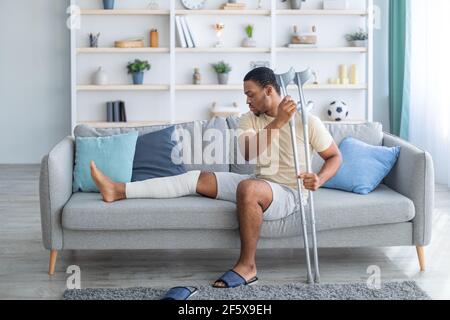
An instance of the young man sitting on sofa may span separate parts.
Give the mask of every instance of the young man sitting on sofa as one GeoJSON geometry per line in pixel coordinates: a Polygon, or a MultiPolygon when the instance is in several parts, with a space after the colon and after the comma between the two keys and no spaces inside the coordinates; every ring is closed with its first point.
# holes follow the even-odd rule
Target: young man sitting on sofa
{"type": "MultiPolygon", "coordinates": [[[[280,91],[273,70],[266,68],[257,68],[248,73],[244,80],[244,88],[250,112],[240,118],[240,128],[244,133],[239,138],[239,145],[247,161],[258,159],[255,175],[240,175],[232,173],[219,173],[191,171],[179,176],[152,179],[140,182],[126,183],[117,183],[106,177],[91,161],[91,174],[105,201],[112,202],[124,199],[143,198],[172,198],[198,194],[206,197],[234,202],[237,206],[241,247],[240,257],[234,267],[213,284],[216,288],[227,288],[255,283],[258,279],[255,259],[257,246],[263,221],[280,220],[298,211],[298,198],[296,176],[290,133],[289,122],[297,109],[296,103],[289,97],[281,98],[280,91]],[[277,170],[267,170],[260,162],[259,157],[269,149],[278,151],[269,153],[269,163],[277,163],[277,170]],[[251,149],[251,145],[259,147],[251,149]]],[[[342,163],[342,157],[338,147],[320,119],[310,115],[310,147],[324,159],[325,163],[318,174],[300,174],[305,189],[305,200],[307,196],[306,190],[316,191],[336,174],[342,163]]],[[[297,132],[302,133],[301,117],[297,117],[297,132]]],[[[299,150],[304,150],[302,134],[298,138],[299,150]]],[[[301,168],[306,168],[303,151],[300,155],[301,168]]]]}

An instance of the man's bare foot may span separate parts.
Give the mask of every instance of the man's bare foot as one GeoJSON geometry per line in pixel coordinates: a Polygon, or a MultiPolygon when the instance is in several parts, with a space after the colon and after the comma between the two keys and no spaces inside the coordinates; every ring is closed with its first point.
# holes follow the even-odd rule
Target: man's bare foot
{"type": "Polygon", "coordinates": [[[91,161],[90,166],[91,171],[91,175],[100,192],[102,195],[104,201],[110,203],[116,201],[121,200],[126,198],[125,189],[125,184],[121,183],[117,183],[113,181],[102,173],[95,165],[94,161],[91,161]]]}
{"type": "MultiPolygon", "coordinates": [[[[251,266],[247,266],[240,263],[238,263],[232,270],[239,274],[241,276],[248,282],[255,278],[257,274],[257,270],[255,265],[251,266]]],[[[216,288],[225,288],[227,287],[225,283],[221,280],[217,280],[214,284],[213,286],[216,288]]]]}

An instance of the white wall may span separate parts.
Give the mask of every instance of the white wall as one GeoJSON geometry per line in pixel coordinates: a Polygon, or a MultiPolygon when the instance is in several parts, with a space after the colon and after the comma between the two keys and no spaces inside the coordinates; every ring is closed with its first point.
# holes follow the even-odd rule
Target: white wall
{"type": "MultiPolygon", "coordinates": [[[[0,43],[9,45],[0,47],[0,110],[2,115],[0,119],[0,163],[39,163],[43,155],[47,153],[53,145],[70,133],[70,78],[69,33],[65,25],[66,15],[65,10],[68,5],[69,0],[0,0],[0,43]]],[[[375,30],[375,74],[374,111],[375,121],[381,121],[384,125],[385,130],[389,130],[387,53],[388,45],[388,0],[374,0],[382,10],[382,30],[375,30]]],[[[185,93],[179,98],[186,99],[199,93],[185,93]]],[[[219,94],[218,97],[227,98],[226,94],[219,94]]],[[[198,61],[202,61],[202,55],[198,55],[198,61]]],[[[231,81],[236,83],[239,77],[231,81]]],[[[253,61],[260,57],[252,57],[253,61]]]]}
{"type": "Polygon", "coordinates": [[[380,11],[379,29],[374,29],[374,40],[375,44],[374,59],[374,120],[382,123],[384,131],[388,132],[390,131],[389,116],[389,0],[374,0],[374,5],[378,7],[380,11]]]}
{"type": "Polygon", "coordinates": [[[39,163],[43,155],[47,153],[57,142],[70,133],[70,69],[69,32],[65,25],[66,14],[65,10],[69,1],[63,0],[0,0],[0,163],[39,163]]]}

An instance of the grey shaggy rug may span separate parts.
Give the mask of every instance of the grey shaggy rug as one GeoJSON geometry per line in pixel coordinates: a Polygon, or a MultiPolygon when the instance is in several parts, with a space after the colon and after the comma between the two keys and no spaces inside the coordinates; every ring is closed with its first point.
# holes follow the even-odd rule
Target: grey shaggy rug
{"type": "MultiPolygon", "coordinates": [[[[384,283],[380,290],[372,289],[368,287],[365,283],[351,284],[333,284],[315,285],[311,286],[298,284],[278,285],[260,285],[241,287],[233,289],[215,289],[210,286],[202,286],[198,287],[199,291],[189,300],[430,300],[430,297],[423,291],[419,287],[414,281],[407,281],[405,282],[394,282],[384,283]]],[[[65,290],[63,297],[64,300],[158,300],[162,298],[169,288],[165,289],[151,288],[138,288],[114,289],[95,289],[65,290]]]]}

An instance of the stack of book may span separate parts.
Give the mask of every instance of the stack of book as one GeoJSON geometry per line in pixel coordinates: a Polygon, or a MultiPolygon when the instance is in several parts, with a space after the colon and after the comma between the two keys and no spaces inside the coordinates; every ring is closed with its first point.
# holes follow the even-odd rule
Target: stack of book
{"type": "Polygon", "coordinates": [[[186,16],[176,16],[175,19],[177,30],[177,36],[179,44],[182,48],[195,48],[196,46],[196,41],[193,35],[186,16]]]}
{"type": "Polygon", "coordinates": [[[245,9],[246,4],[244,3],[224,3],[221,8],[224,10],[241,10],[245,9]]]}
{"type": "Polygon", "coordinates": [[[125,105],[124,101],[113,101],[111,102],[107,102],[107,122],[127,122],[127,118],[125,105]]]}

